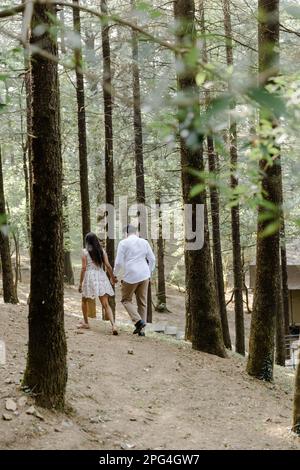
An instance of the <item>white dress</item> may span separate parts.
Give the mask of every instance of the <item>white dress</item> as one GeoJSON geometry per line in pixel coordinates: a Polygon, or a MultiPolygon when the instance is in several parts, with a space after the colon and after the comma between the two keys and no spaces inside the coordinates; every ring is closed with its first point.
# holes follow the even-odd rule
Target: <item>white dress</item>
{"type": "Polygon", "coordinates": [[[97,266],[93,261],[90,255],[87,250],[83,250],[83,254],[86,258],[87,261],[87,265],[82,286],[82,297],[94,299],[100,296],[106,295],[115,296],[114,291],[106,274],[102,267],[97,266]]]}

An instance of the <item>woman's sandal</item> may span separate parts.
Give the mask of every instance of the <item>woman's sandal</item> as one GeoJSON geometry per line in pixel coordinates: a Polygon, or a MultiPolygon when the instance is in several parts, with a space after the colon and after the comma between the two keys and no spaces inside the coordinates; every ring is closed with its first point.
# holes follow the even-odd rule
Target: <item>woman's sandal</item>
{"type": "Polygon", "coordinates": [[[112,332],[112,334],[116,336],[119,335],[118,330],[117,329],[113,329],[112,332]]]}

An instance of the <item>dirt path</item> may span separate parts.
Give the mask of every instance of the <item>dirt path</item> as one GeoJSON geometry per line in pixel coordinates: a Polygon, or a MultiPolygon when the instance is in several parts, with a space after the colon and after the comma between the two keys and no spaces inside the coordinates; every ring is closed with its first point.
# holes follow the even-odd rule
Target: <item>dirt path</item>
{"type": "MultiPolygon", "coordinates": [[[[293,376],[283,369],[277,369],[275,385],[259,382],[245,375],[245,361],[234,355],[225,360],[191,350],[189,345],[152,334],[145,338],[136,338],[124,326],[119,337],[111,337],[108,325],[96,319],[92,321],[92,330],[79,335],[76,329],[77,318],[67,315],[66,328],[68,339],[68,358],[69,378],[67,392],[67,401],[71,408],[67,415],[53,413],[40,409],[43,420],[25,413],[32,401],[29,397],[26,406],[19,405],[16,414],[9,412],[12,421],[5,421],[0,417],[0,449],[118,449],[122,448],[155,449],[300,449],[300,440],[289,432],[293,391],[293,376]]],[[[0,414],[5,413],[5,400],[9,397],[18,400],[23,395],[19,386],[25,363],[27,332],[27,305],[7,306],[0,305],[0,337],[5,340],[7,349],[7,364],[0,367],[0,414]]],[[[77,306],[78,297],[67,293],[66,297],[68,313],[77,306]]]]}

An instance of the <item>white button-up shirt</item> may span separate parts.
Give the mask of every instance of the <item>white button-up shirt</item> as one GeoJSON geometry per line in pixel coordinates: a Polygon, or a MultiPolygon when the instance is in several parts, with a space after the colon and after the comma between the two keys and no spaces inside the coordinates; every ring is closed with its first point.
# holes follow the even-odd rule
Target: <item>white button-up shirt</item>
{"type": "Polygon", "coordinates": [[[149,244],[145,239],[141,238],[134,234],[130,235],[119,243],[115,262],[114,273],[117,277],[122,271],[124,272],[123,279],[126,283],[134,284],[150,278],[151,274],[155,268],[155,256],[149,244]]]}

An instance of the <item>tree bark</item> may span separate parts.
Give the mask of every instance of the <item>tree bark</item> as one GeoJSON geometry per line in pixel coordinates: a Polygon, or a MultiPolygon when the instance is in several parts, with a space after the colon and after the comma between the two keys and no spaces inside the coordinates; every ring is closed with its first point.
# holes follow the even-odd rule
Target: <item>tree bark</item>
{"type": "Polygon", "coordinates": [[[10,245],[9,238],[8,234],[4,234],[1,229],[3,225],[8,225],[5,202],[4,186],[2,165],[2,161],[1,146],[0,148],[0,218],[1,216],[0,225],[0,254],[1,258],[2,274],[3,296],[4,303],[8,303],[17,304],[18,302],[17,293],[14,282],[12,265],[10,251],[10,245]]]}
{"type": "MultiPolygon", "coordinates": [[[[279,234],[279,230],[267,238],[260,236],[270,222],[259,219],[257,233],[256,278],[250,337],[249,354],[247,368],[249,374],[263,380],[271,381],[273,377],[274,349],[274,339],[276,320],[276,315],[278,307],[278,292],[280,288],[279,234]]],[[[259,76],[261,86],[266,86],[272,76],[276,76],[278,69],[279,27],[279,0],[259,0],[258,4],[259,10],[258,40],[259,44],[259,76]]],[[[260,162],[260,169],[263,173],[262,184],[263,193],[268,201],[279,207],[281,202],[280,193],[280,183],[281,179],[280,168],[279,153],[272,165],[267,165],[266,160],[262,158],[260,162]]],[[[268,119],[270,123],[274,125],[274,117],[265,108],[260,111],[260,118],[268,119]]],[[[261,205],[258,210],[260,215],[264,214],[265,210],[261,205]]]]}
{"type": "MultiPolygon", "coordinates": [[[[110,49],[109,26],[105,20],[102,23],[101,32],[102,36],[103,72],[103,89],[104,111],[105,135],[105,177],[106,199],[106,204],[114,205],[114,171],[113,148],[113,110],[112,87],[111,56],[110,49]]],[[[106,250],[110,264],[113,266],[115,258],[115,241],[114,237],[110,238],[108,228],[107,226],[106,241],[106,250]]],[[[101,0],[101,11],[103,14],[107,14],[107,0],[101,0]]],[[[110,304],[114,314],[115,314],[115,297],[110,297],[110,304]]],[[[115,227],[109,226],[111,233],[115,231],[115,227]]],[[[111,219],[110,224],[115,223],[111,219]]]]}
{"type": "MultiPolygon", "coordinates": [[[[290,330],[290,325],[289,302],[288,274],[287,261],[286,245],[285,228],[285,216],[282,208],[282,215],[280,233],[280,249],[281,271],[281,276],[282,298],[282,312],[284,328],[284,334],[289,336],[290,330]]],[[[282,172],[282,168],[280,165],[280,195],[281,203],[283,206],[283,189],[282,172]]]]}
{"type": "Polygon", "coordinates": [[[299,435],[300,435],[300,350],[299,352],[299,360],[297,369],[296,373],[295,384],[294,407],[293,414],[293,431],[299,435]]]}
{"type": "Polygon", "coordinates": [[[278,294],[278,302],[276,316],[276,346],[275,363],[281,366],[285,366],[286,355],[285,336],[284,320],[283,313],[283,298],[281,286],[282,286],[281,277],[281,271],[279,274],[279,283],[278,294]]]}
{"type": "MultiPolygon", "coordinates": [[[[220,222],[219,195],[217,187],[210,186],[210,193],[211,214],[212,224],[213,251],[214,269],[214,275],[217,292],[219,309],[222,326],[223,340],[226,348],[231,349],[231,341],[227,315],[223,272],[222,249],[221,243],[220,222]]],[[[214,147],[214,141],[212,136],[208,136],[207,141],[208,159],[209,171],[213,174],[219,173],[216,162],[217,158],[214,147]]],[[[201,33],[202,33],[203,48],[202,55],[204,63],[207,63],[207,47],[205,33],[206,35],[205,17],[204,0],[200,0],[199,4],[201,33]]],[[[205,91],[205,102],[207,108],[210,102],[210,91],[205,91]]]]}
{"type": "MultiPolygon", "coordinates": [[[[132,29],[131,31],[132,53],[132,69],[133,91],[133,116],[134,138],[134,143],[136,183],[136,198],[138,204],[145,204],[146,200],[145,190],[144,167],[143,142],[143,129],[142,125],[141,102],[140,77],[139,59],[138,40],[138,33],[132,29]]],[[[152,324],[152,303],[151,282],[149,282],[147,306],[147,322],[152,324]]],[[[133,9],[135,6],[135,0],[131,0],[131,5],[133,9]]]]}
{"type": "MultiPolygon", "coordinates": [[[[214,270],[220,315],[222,326],[223,339],[226,348],[231,349],[231,341],[227,316],[224,283],[223,272],[222,249],[221,243],[220,224],[219,197],[218,191],[216,187],[210,187],[210,198],[211,208],[212,228],[213,250],[214,270]]],[[[209,171],[213,174],[215,174],[217,170],[215,161],[216,157],[214,149],[214,144],[212,136],[208,136],[207,141],[208,157],[209,171]]]]}
{"type": "MultiPolygon", "coordinates": [[[[285,366],[286,356],[286,345],[285,336],[287,328],[287,320],[286,313],[288,317],[289,322],[289,307],[288,298],[289,296],[287,280],[287,265],[285,241],[285,225],[283,209],[283,188],[282,175],[281,158],[279,155],[278,160],[280,164],[279,167],[280,189],[279,187],[280,195],[280,203],[282,208],[281,215],[280,242],[280,255],[281,267],[279,275],[280,283],[278,293],[278,306],[276,318],[276,350],[275,361],[277,365],[285,366]]],[[[289,331],[289,324],[288,329],[289,331]]]]}
{"type": "MultiPolygon", "coordinates": [[[[32,141],[33,199],[31,237],[32,243],[31,266],[31,291],[29,309],[29,334],[27,364],[23,382],[35,394],[37,404],[49,408],[63,409],[65,401],[65,391],[67,379],[66,352],[66,341],[64,327],[63,292],[63,225],[62,202],[62,167],[61,148],[58,70],[57,63],[33,53],[31,60],[32,72],[32,128],[34,137],[32,141]]],[[[53,34],[54,22],[50,19],[56,16],[55,5],[48,4],[35,4],[32,20],[32,45],[37,44],[52,55],[57,56],[57,42],[53,34]],[[35,27],[42,24],[46,26],[45,32],[40,36],[34,36],[35,27]]]]}
{"type": "MultiPolygon", "coordinates": [[[[80,10],[76,8],[73,8],[73,20],[74,30],[79,34],[80,46],[74,49],[75,66],[76,76],[77,113],[78,127],[79,159],[80,181],[81,206],[82,224],[82,229],[83,245],[84,243],[86,234],[91,231],[90,212],[89,190],[88,173],[87,139],[86,132],[85,94],[84,79],[81,69],[82,65],[81,29],[80,16],[80,10]]],[[[72,0],[75,5],[79,5],[79,0],[72,0]]]]}
{"type": "MultiPolygon", "coordinates": [[[[193,349],[199,350],[225,357],[226,355],[223,340],[221,323],[217,308],[217,298],[214,280],[210,249],[207,213],[205,209],[204,232],[204,244],[202,249],[188,250],[185,246],[186,274],[186,291],[187,299],[186,304],[187,314],[190,319],[190,330],[193,349]]],[[[201,171],[204,171],[203,150],[203,136],[199,138],[197,148],[190,148],[181,133],[180,142],[183,200],[185,204],[192,204],[193,220],[195,224],[196,204],[206,205],[206,195],[204,190],[198,197],[190,198],[190,190],[199,181],[186,170],[191,167],[201,171]]],[[[186,116],[192,113],[195,117],[199,115],[199,99],[195,81],[196,69],[187,62],[185,52],[176,57],[180,64],[178,75],[178,90],[186,95],[192,104],[189,106],[179,105],[179,127],[183,125],[186,116]]],[[[195,47],[195,6],[193,0],[175,0],[174,5],[174,12],[176,23],[176,37],[178,46],[184,46],[184,48],[195,47]]]]}
{"type": "MultiPolygon", "coordinates": [[[[231,209],[231,223],[232,245],[234,284],[234,292],[235,324],[236,342],[235,347],[237,354],[245,355],[244,313],[243,308],[243,278],[242,259],[240,235],[240,216],[239,205],[237,202],[231,209]]],[[[230,184],[232,191],[236,190],[238,183],[236,173],[238,158],[237,124],[230,114],[229,131],[229,141],[230,163],[231,169],[230,184]]],[[[233,55],[232,30],[231,21],[230,0],[223,0],[224,22],[224,27],[226,39],[226,54],[228,66],[233,66],[234,62],[233,55]]],[[[236,105],[233,101],[230,107],[233,111],[236,105]]]]}
{"type": "Polygon", "coordinates": [[[166,289],[165,276],[164,248],[164,243],[162,229],[162,215],[160,210],[161,200],[160,195],[158,195],[156,201],[156,205],[159,210],[158,230],[157,251],[157,271],[158,275],[157,284],[157,302],[156,311],[163,312],[167,311],[166,289]]]}
{"type": "Polygon", "coordinates": [[[74,285],[74,273],[72,265],[71,256],[70,244],[69,225],[69,211],[68,196],[66,191],[63,191],[63,222],[64,244],[64,280],[66,284],[70,285],[74,285]]]}
{"type": "MultiPolygon", "coordinates": [[[[31,67],[31,63],[28,50],[24,50],[24,58],[25,76],[24,80],[25,84],[26,102],[26,123],[27,131],[26,142],[23,148],[23,166],[25,181],[26,207],[26,221],[28,233],[28,239],[29,253],[31,248],[31,237],[30,233],[31,221],[32,197],[32,98],[31,67]]],[[[30,41],[30,35],[31,33],[29,28],[27,35],[26,42],[29,43],[30,41]]],[[[22,0],[23,4],[25,0],[22,0]]]]}

